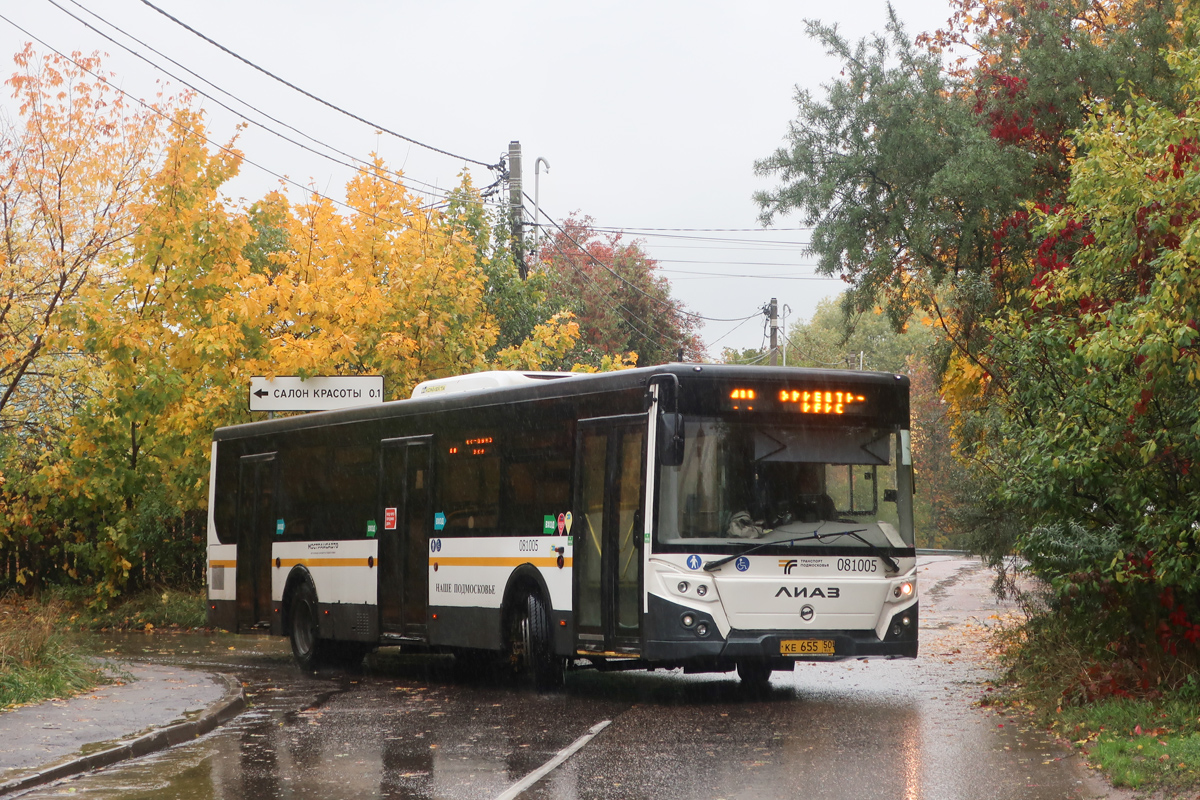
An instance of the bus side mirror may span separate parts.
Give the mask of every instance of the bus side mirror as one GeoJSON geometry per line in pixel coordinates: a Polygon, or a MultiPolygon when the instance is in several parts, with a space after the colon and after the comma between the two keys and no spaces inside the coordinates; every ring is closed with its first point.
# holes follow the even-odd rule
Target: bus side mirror
{"type": "Polygon", "coordinates": [[[662,466],[678,466],[682,464],[684,451],[684,427],[682,414],[674,412],[660,414],[657,435],[658,443],[659,461],[662,466]]]}

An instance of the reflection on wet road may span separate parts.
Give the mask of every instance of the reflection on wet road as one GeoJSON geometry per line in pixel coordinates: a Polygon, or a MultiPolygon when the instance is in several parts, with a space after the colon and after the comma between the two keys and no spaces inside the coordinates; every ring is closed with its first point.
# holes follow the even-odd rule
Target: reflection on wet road
{"type": "Polygon", "coordinates": [[[604,719],[613,722],[567,760],[520,795],[524,798],[757,798],[804,796],[860,798],[1085,798],[1076,767],[1055,745],[971,706],[979,698],[986,673],[963,653],[962,626],[946,620],[989,614],[988,600],[973,597],[985,580],[971,570],[932,597],[923,620],[923,657],[916,661],[801,664],[794,673],[776,673],[765,697],[746,693],[733,675],[691,676],[676,672],[572,673],[564,691],[541,696],[500,683],[458,677],[445,659],[377,654],[362,675],[301,676],[292,665],[285,641],[226,636],[108,639],[105,646],[131,655],[238,674],[245,682],[251,708],[234,722],[195,743],[31,793],[25,797],[73,797],[220,800],[243,798],[496,798],[604,719]]]}

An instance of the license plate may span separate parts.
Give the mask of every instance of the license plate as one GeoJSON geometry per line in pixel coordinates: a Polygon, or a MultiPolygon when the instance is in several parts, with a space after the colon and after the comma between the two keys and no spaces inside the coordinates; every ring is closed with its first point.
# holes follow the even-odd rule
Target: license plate
{"type": "Polygon", "coordinates": [[[780,655],[828,654],[835,654],[835,640],[811,640],[781,640],[780,645],[780,655]]]}

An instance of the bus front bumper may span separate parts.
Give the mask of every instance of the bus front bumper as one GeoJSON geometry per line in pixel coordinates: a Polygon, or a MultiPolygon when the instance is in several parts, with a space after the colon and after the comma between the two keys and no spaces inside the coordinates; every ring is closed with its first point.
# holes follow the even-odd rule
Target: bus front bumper
{"type": "Polygon", "coordinates": [[[646,635],[643,657],[652,662],[686,664],[695,662],[730,664],[739,661],[769,661],[778,669],[787,668],[789,663],[799,661],[830,661],[867,658],[915,658],[918,654],[918,632],[919,610],[917,602],[898,614],[885,637],[880,639],[873,630],[731,630],[724,639],[717,632],[715,623],[706,613],[678,606],[651,594],[651,613],[647,616],[646,635]],[[688,628],[670,623],[686,613],[696,621],[688,628]],[[702,622],[708,634],[702,637],[695,633],[702,622]],[[791,652],[809,648],[833,652],[791,652]],[[899,624],[902,617],[908,624],[899,624]]]}

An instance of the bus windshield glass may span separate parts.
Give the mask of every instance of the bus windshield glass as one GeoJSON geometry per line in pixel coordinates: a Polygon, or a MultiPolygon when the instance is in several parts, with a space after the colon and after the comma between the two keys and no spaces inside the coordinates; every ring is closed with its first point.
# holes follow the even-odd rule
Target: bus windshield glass
{"type": "Polygon", "coordinates": [[[866,425],[817,426],[771,422],[747,422],[695,417],[686,419],[684,454],[680,466],[660,467],[656,547],[662,550],[740,543],[767,544],[813,533],[822,535],[801,542],[798,546],[908,548],[913,546],[912,523],[908,516],[910,480],[897,481],[901,438],[896,431],[866,425]],[[823,537],[854,530],[867,542],[848,535],[823,537]]]}

